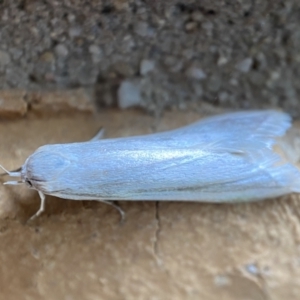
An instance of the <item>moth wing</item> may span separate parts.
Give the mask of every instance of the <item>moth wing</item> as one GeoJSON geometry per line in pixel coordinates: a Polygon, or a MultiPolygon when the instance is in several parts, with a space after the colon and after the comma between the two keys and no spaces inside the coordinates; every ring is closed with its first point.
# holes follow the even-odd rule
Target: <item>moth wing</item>
{"type": "Polygon", "coordinates": [[[169,131],[140,136],[136,136],[102,140],[102,143],[107,145],[111,150],[117,151],[139,149],[137,150],[160,149],[180,149],[193,147],[214,151],[228,151],[239,152],[246,149],[267,147],[270,148],[275,142],[276,138],[282,136],[291,125],[291,120],[290,116],[282,112],[270,110],[264,111],[255,111],[231,113],[207,118],[190,125],[169,131]]]}
{"type": "Polygon", "coordinates": [[[56,195],[67,198],[72,196],[79,191],[82,195],[77,195],[77,199],[97,199],[101,197],[105,199],[150,200],[182,200],[223,202],[241,199],[250,200],[276,196],[295,191],[300,191],[300,173],[296,167],[282,160],[280,156],[272,150],[272,146],[276,142],[276,138],[284,134],[291,124],[290,117],[283,113],[271,110],[234,113],[209,118],[179,129],[145,136],[103,140],[89,143],[71,144],[64,146],[67,153],[73,153],[73,162],[64,172],[64,183],[57,180],[51,190],[57,190],[56,195]],[[79,180],[74,182],[74,173],[79,180]]]}
{"type": "Polygon", "coordinates": [[[174,130],[157,134],[162,138],[170,137],[171,139],[183,140],[182,146],[186,146],[189,147],[200,143],[208,147],[219,146],[238,151],[245,146],[246,148],[252,145],[252,147],[264,146],[271,147],[275,142],[276,137],[284,135],[287,130],[291,125],[291,119],[289,115],[280,111],[270,110],[263,111],[249,111],[232,113],[211,117],[205,119],[190,125],[174,130]]]}
{"type": "MultiPolygon", "coordinates": [[[[203,155],[188,156],[183,159],[168,159],[163,162],[149,165],[146,169],[151,168],[157,175],[161,174],[160,182],[162,187],[168,187],[170,181],[168,176],[176,177],[175,173],[186,177],[190,170],[194,177],[190,177],[188,181],[191,186],[197,186],[203,190],[220,191],[226,187],[230,190],[239,189],[246,189],[257,192],[255,188],[260,186],[263,191],[269,191],[282,189],[287,192],[300,191],[300,174],[298,169],[291,164],[284,161],[281,156],[273,151],[272,146],[276,143],[276,139],[284,134],[291,125],[291,117],[285,113],[273,110],[256,111],[232,113],[208,118],[191,125],[171,131],[155,134],[144,138],[146,142],[154,141],[163,148],[203,150],[203,155]]],[[[140,174],[137,182],[146,175],[140,174]]]]}

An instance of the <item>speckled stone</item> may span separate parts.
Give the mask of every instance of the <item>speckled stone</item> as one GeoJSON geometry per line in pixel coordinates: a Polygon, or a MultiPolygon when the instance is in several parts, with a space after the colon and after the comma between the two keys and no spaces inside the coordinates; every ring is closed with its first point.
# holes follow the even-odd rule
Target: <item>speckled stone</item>
{"type": "MultiPolygon", "coordinates": [[[[294,116],[300,116],[300,104],[298,100],[300,91],[299,75],[300,71],[300,55],[298,2],[294,0],[281,1],[277,0],[257,1],[254,6],[251,1],[243,0],[237,5],[220,1],[181,1],[172,0],[166,1],[114,0],[107,2],[76,0],[70,4],[68,0],[30,1],[13,1],[5,0],[0,2],[0,90],[15,87],[23,89],[66,89],[83,86],[92,89],[103,85],[103,89],[113,90],[117,82],[139,76],[147,85],[146,92],[141,94],[141,104],[146,110],[160,112],[171,106],[183,106],[190,101],[200,106],[203,101],[215,105],[231,108],[245,108],[245,102],[250,108],[273,107],[275,103],[294,116]],[[194,80],[201,80],[202,96],[197,96],[194,87],[194,80]],[[142,65],[142,61],[154,63],[155,69],[142,65]],[[194,64],[197,68],[186,72],[194,64]],[[153,79],[153,74],[162,80],[153,79]]],[[[110,96],[97,97],[98,104],[115,103],[117,99],[114,91],[110,96]]]]}

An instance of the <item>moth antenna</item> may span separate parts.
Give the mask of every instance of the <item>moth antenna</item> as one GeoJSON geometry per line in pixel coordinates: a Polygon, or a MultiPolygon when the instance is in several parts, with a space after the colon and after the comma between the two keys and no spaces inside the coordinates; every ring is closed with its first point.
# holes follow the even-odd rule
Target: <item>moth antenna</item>
{"type": "Polygon", "coordinates": [[[17,185],[24,184],[24,182],[20,181],[7,181],[2,184],[7,185],[17,185]]]}
{"type": "Polygon", "coordinates": [[[2,168],[2,169],[5,173],[0,174],[0,176],[8,175],[12,177],[20,177],[21,175],[21,167],[13,171],[9,171],[6,169],[1,165],[0,164],[0,168],[2,168]]]}
{"type": "Polygon", "coordinates": [[[21,172],[22,168],[23,167],[20,167],[11,171],[9,172],[21,172]]]}

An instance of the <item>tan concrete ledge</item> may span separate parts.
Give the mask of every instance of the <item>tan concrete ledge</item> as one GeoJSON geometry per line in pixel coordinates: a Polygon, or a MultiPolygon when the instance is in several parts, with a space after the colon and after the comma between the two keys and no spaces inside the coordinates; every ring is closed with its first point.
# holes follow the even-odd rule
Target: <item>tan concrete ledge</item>
{"type": "MultiPolygon", "coordinates": [[[[28,223],[24,222],[38,209],[39,200],[36,192],[21,186],[0,186],[0,290],[2,299],[72,299],[76,300],[91,299],[146,299],[263,300],[299,299],[300,291],[300,246],[299,196],[295,195],[256,203],[232,204],[177,203],[171,202],[118,202],[126,213],[126,221],[120,225],[118,211],[107,205],[90,201],[70,201],[47,196],[46,211],[40,218],[28,223]]],[[[175,128],[199,119],[201,115],[195,111],[183,112],[168,112],[160,119],[149,117],[138,111],[126,111],[108,110],[94,116],[76,113],[70,115],[38,118],[29,112],[26,118],[13,121],[0,121],[0,163],[10,170],[19,167],[37,147],[46,144],[89,140],[101,126],[106,127],[106,137],[128,136],[175,128]]]]}

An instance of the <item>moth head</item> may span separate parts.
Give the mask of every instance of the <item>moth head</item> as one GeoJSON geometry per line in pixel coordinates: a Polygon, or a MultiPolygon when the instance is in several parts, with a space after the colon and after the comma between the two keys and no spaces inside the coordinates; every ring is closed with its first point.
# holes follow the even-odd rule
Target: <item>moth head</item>
{"type": "Polygon", "coordinates": [[[52,182],[58,180],[61,173],[67,168],[70,163],[70,161],[64,157],[64,156],[51,151],[45,151],[41,149],[29,156],[22,167],[16,170],[12,171],[7,171],[4,167],[0,165],[0,166],[6,173],[1,175],[8,175],[12,177],[19,177],[19,180],[7,181],[3,184],[10,185],[14,185],[25,184],[27,187],[38,190],[38,191],[47,192],[47,186],[52,182]]]}
{"type": "Polygon", "coordinates": [[[17,180],[13,180],[5,181],[4,184],[7,185],[19,185],[24,184],[30,188],[35,188],[33,183],[32,182],[31,178],[29,178],[26,176],[26,172],[24,172],[24,166],[21,167],[13,171],[9,171],[6,169],[1,165],[0,166],[5,173],[1,174],[1,176],[7,175],[11,177],[16,177],[20,178],[17,180]]]}
{"type": "MultiPolygon", "coordinates": [[[[13,171],[9,171],[6,169],[1,165],[0,166],[0,167],[5,173],[0,174],[2,176],[7,175],[11,177],[17,177],[21,178],[21,173],[22,167],[17,169],[13,171]]],[[[17,185],[25,183],[21,180],[15,180],[13,181],[7,181],[3,183],[6,185],[17,185]]]]}

